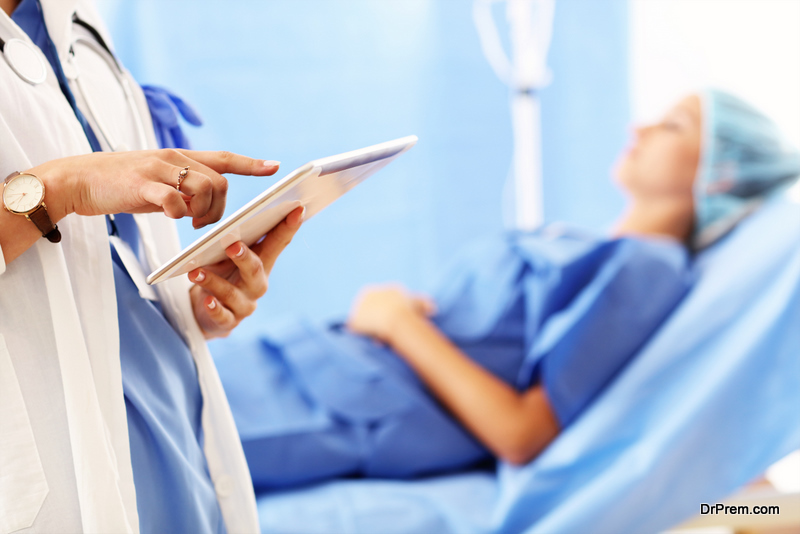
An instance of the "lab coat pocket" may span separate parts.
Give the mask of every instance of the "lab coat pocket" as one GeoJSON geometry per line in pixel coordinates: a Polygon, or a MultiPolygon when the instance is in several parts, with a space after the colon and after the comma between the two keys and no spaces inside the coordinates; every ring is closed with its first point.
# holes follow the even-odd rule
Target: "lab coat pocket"
{"type": "Polygon", "coordinates": [[[31,526],[39,512],[49,490],[29,419],[15,371],[3,337],[0,334],[0,533],[6,534],[31,526]]]}

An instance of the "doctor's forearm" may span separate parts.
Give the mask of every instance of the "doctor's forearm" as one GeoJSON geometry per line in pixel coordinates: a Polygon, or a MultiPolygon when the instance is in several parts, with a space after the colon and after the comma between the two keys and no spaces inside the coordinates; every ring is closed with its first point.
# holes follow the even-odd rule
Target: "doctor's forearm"
{"type": "Polygon", "coordinates": [[[407,361],[436,396],[462,424],[496,455],[505,460],[516,464],[525,463],[537,455],[558,433],[558,424],[542,387],[535,387],[521,394],[471,360],[456,347],[425,318],[418,315],[409,315],[398,322],[390,340],[391,347],[407,361]]]}
{"type": "MultiPolygon", "coordinates": [[[[44,201],[51,220],[56,223],[70,213],[88,216],[122,213],[144,213],[161,212],[174,220],[190,215],[195,229],[217,222],[224,212],[228,183],[223,173],[256,176],[269,176],[278,170],[277,162],[250,158],[233,153],[162,149],[111,153],[99,152],[51,160],[25,172],[39,176],[45,186],[44,201]],[[177,188],[179,177],[185,178],[181,190],[177,188]]],[[[40,236],[33,224],[20,215],[3,212],[0,227],[0,243],[7,264],[30,248],[40,236]]]]}

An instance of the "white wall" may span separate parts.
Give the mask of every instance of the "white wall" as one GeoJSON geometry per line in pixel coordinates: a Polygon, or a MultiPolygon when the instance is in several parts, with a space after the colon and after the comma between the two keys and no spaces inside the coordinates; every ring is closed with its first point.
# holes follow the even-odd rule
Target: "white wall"
{"type": "MultiPolygon", "coordinates": [[[[630,55],[632,115],[635,121],[652,121],[680,97],[703,85],[712,85],[727,89],[751,102],[777,121],[791,141],[800,147],[800,0],[630,0],[630,55]]],[[[800,186],[794,189],[794,197],[800,201],[800,186]]]]}

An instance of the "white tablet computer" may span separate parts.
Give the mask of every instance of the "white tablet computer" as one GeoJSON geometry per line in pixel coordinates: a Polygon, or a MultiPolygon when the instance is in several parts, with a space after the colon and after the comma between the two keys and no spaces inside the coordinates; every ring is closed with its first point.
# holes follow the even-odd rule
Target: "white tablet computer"
{"type": "Polygon", "coordinates": [[[306,206],[306,221],[351,189],[404,153],[417,142],[417,136],[409,136],[349,152],[312,161],[299,168],[280,180],[240,209],[216,225],[204,235],[148,276],[147,284],[155,284],[203,266],[213,264],[226,258],[225,248],[238,241],[242,241],[249,246],[255,243],[294,209],[299,206],[306,206]]]}

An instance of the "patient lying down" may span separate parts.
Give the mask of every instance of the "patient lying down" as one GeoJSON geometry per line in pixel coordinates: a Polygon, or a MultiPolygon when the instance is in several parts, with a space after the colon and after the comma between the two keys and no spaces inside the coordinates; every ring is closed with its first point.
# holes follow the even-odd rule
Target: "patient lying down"
{"type": "Polygon", "coordinates": [[[415,296],[396,286],[366,288],[356,300],[344,327],[323,328],[297,321],[270,332],[254,346],[242,347],[217,356],[217,364],[239,429],[255,486],[260,489],[280,488],[340,476],[405,477],[465,468],[495,458],[515,464],[528,463],[588,407],[660,326],[691,288],[691,252],[715,242],[766,198],[787,187],[800,173],[800,156],[787,147],[772,123],[746,104],[728,94],[713,90],[682,100],[657,124],[637,129],[632,147],[622,155],[615,176],[630,198],[629,206],[617,225],[612,238],[595,237],[573,229],[551,226],[532,233],[513,233],[477,244],[455,265],[433,298],[415,296]]]}

